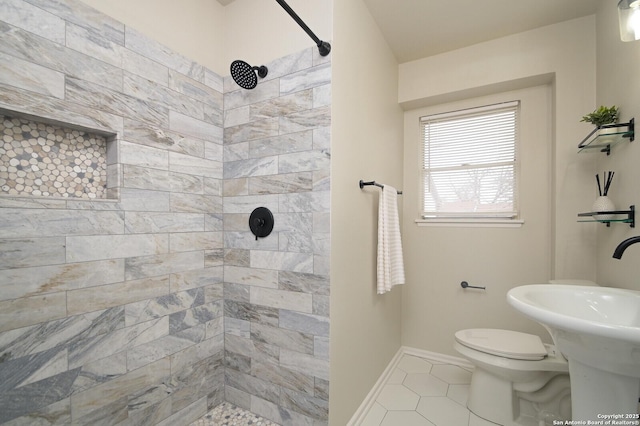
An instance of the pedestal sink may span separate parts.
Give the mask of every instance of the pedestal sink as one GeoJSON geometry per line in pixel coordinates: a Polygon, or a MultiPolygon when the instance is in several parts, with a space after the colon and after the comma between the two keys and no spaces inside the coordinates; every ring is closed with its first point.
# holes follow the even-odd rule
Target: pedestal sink
{"type": "Polygon", "coordinates": [[[543,325],[550,333],[557,347],[568,359],[572,394],[572,421],[585,421],[585,424],[603,424],[612,419],[638,422],[638,400],[640,396],[640,292],[615,288],[544,284],[535,284],[517,287],[510,290],[507,296],[508,303],[524,315],[543,325]],[[586,423],[587,421],[604,422],[600,423],[586,423]]]}

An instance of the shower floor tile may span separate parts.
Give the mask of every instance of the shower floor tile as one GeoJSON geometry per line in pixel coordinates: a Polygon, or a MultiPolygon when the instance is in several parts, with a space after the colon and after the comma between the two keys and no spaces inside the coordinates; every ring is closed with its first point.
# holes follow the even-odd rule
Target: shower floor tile
{"type": "Polygon", "coordinates": [[[204,416],[189,425],[192,426],[279,426],[278,424],[261,417],[248,411],[226,402],[224,402],[216,407],[204,416]]]}

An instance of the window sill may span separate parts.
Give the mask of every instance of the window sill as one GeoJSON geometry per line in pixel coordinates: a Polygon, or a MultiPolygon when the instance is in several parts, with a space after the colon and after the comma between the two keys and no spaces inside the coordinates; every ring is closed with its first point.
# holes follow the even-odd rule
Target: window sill
{"type": "Polygon", "coordinates": [[[523,227],[524,221],[517,219],[504,219],[482,218],[466,218],[462,219],[458,218],[434,218],[432,219],[419,219],[415,220],[416,225],[420,227],[492,227],[515,228],[523,227]]]}

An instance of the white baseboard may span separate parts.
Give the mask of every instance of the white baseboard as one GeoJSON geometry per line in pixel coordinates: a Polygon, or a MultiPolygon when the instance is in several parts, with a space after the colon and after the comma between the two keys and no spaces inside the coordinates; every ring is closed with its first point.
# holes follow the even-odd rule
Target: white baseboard
{"type": "Polygon", "coordinates": [[[397,366],[404,355],[408,355],[415,356],[439,363],[444,363],[456,365],[469,370],[473,370],[473,365],[463,358],[437,353],[411,347],[401,346],[387,366],[363,401],[347,424],[347,426],[356,426],[360,425],[372,407],[387,381],[397,366]]]}

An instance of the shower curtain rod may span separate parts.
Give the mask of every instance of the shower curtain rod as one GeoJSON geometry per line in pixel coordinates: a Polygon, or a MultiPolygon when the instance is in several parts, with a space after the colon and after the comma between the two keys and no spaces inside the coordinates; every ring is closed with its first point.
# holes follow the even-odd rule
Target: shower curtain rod
{"type": "Polygon", "coordinates": [[[284,0],[276,0],[282,7],[298,24],[312,39],[316,44],[319,50],[320,56],[326,56],[330,53],[331,45],[327,42],[320,40],[293,10],[284,0]]]}

